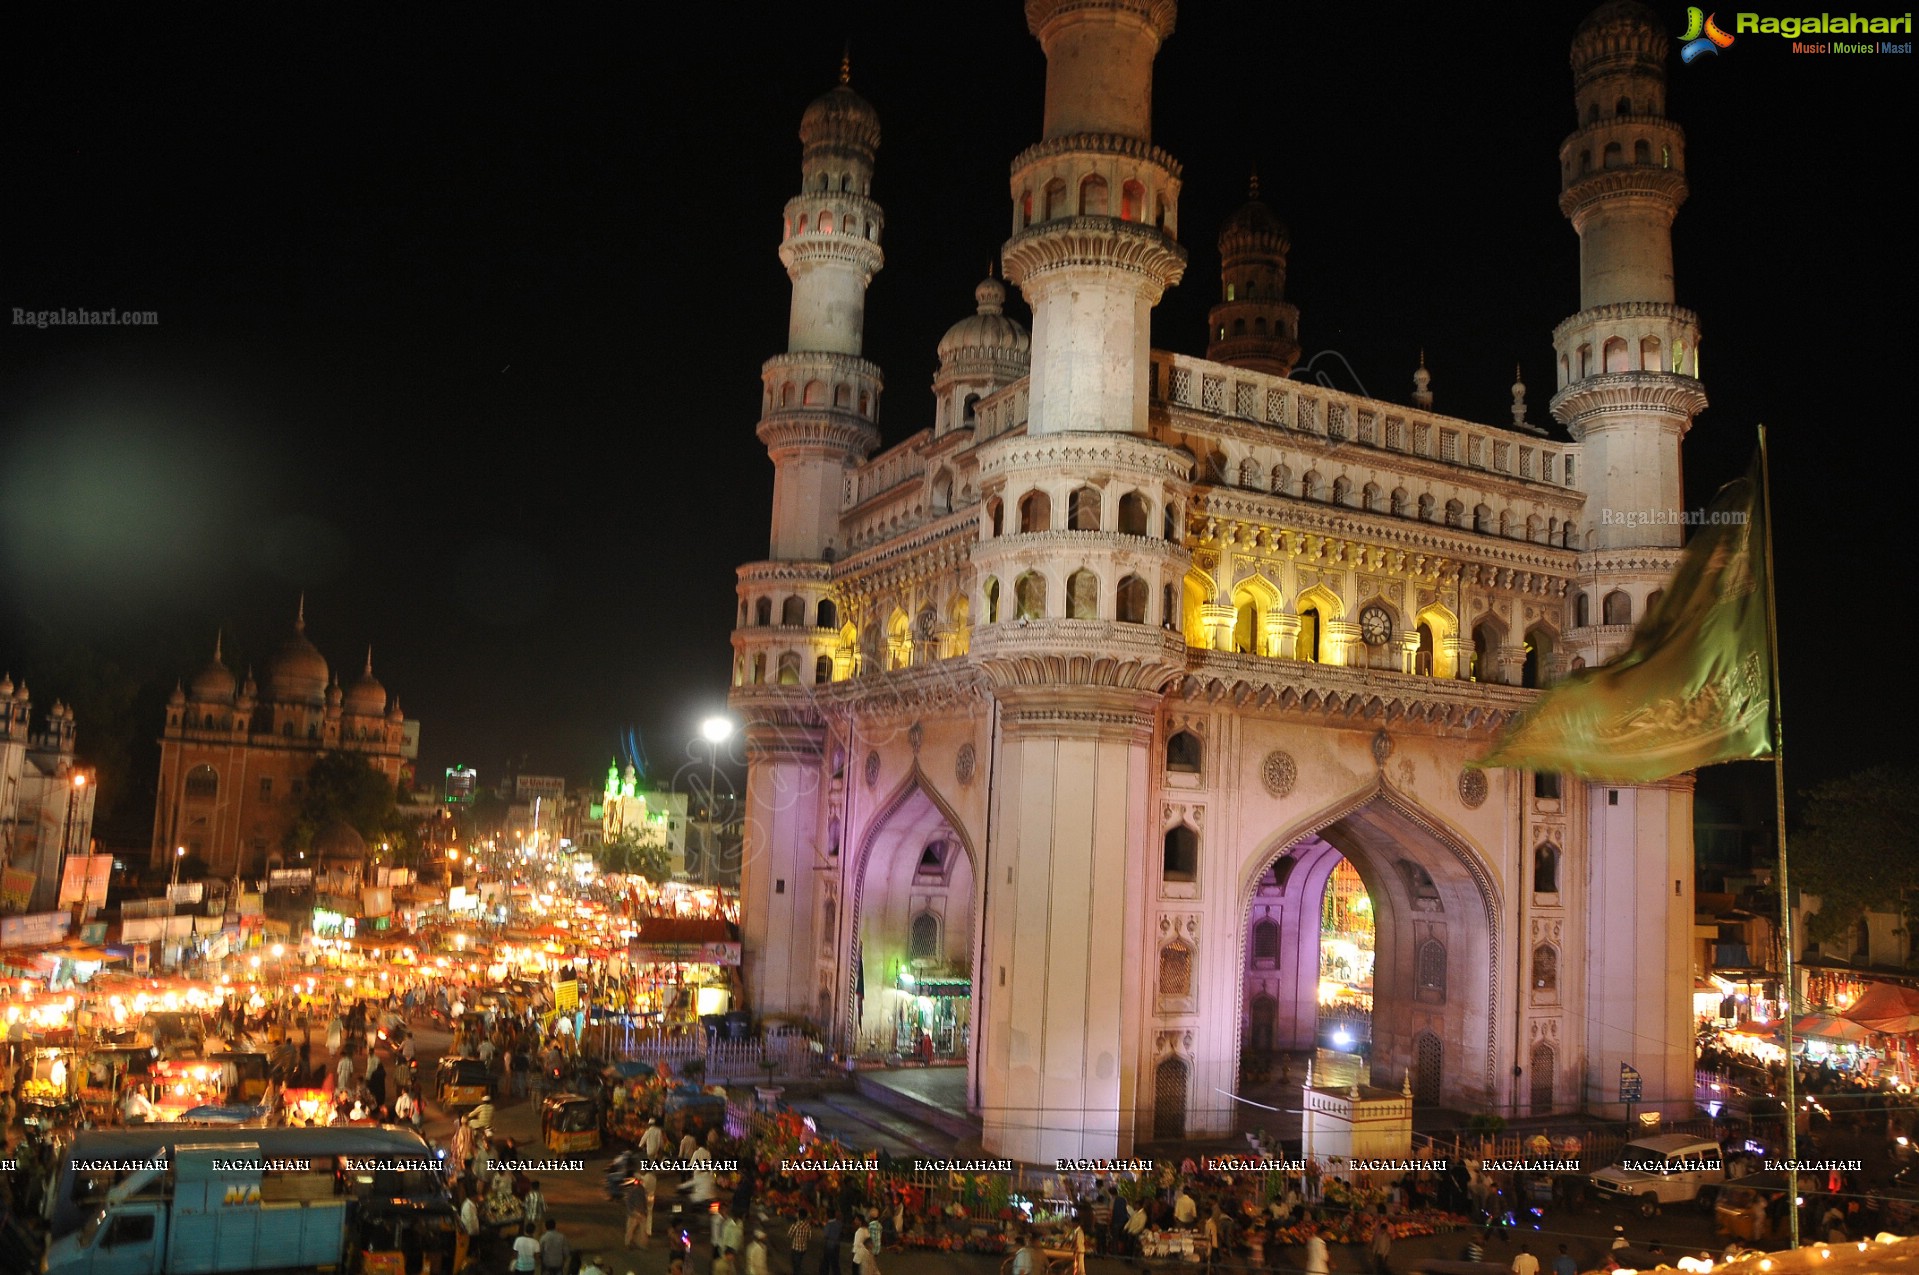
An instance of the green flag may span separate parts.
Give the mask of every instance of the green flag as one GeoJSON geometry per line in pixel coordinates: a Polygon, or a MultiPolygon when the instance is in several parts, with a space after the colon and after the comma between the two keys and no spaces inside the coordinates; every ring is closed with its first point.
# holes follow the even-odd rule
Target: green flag
{"type": "Polygon", "coordinates": [[[1764,510],[1757,464],[1747,476],[1726,485],[1685,550],[1673,579],[1636,630],[1628,649],[1605,665],[1569,674],[1518,720],[1480,766],[1568,773],[1588,780],[1633,783],[1657,781],[1710,763],[1770,757],[1771,673],[1767,635],[1764,510]]]}

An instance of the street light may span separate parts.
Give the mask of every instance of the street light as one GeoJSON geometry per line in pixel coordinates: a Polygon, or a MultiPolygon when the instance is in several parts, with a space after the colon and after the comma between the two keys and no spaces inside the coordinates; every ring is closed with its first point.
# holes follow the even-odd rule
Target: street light
{"type": "Polygon", "coordinates": [[[186,850],[184,846],[177,846],[172,870],[169,894],[170,899],[177,888],[181,863],[185,856],[186,850]]]}
{"type": "Polygon", "coordinates": [[[735,728],[731,718],[719,715],[706,717],[700,726],[701,734],[709,745],[709,786],[707,796],[707,843],[702,858],[702,885],[713,885],[713,861],[716,855],[718,832],[716,825],[717,781],[717,756],[720,749],[732,736],[735,728]]]}

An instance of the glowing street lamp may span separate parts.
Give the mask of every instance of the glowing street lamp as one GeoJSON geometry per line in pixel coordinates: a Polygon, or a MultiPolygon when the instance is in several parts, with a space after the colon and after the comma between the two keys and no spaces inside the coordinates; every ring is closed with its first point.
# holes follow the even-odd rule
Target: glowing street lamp
{"type": "Polygon", "coordinates": [[[716,822],[717,788],[717,756],[720,749],[734,734],[734,724],[730,718],[720,715],[706,717],[701,724],[701,735],[709,745],[709,786],[707,796],[707,844],[702,855],[702,884],[713,885],[713,861],[717,851],[718,833],[716,822]]]}
{"type": "Polygon", "coordinates": [[[184,846],[177,846],[171,875],[170,892],[170,897],[173,889],[177,888],[181,863],[185,856],[186,850],[184,846]]]}

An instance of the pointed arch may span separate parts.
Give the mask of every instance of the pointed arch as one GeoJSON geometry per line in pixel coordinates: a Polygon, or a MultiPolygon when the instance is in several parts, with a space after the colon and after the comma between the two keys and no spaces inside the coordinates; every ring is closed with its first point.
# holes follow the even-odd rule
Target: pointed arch
{"type": "MultiPolygon", "coordinates": [[[[1390,840],[1394,826],[1421,834],[1442,852],[1433,862],[1448,869],[1439,887],[1448,894],[1447,913],[1472,915],[1470,922],[1454,931],[1447,959],[1454,991],[1484,1001],[1484,1013],[1473,1007],[1471,1017],[1485,1022],[1486,1038],[1460,1044],[1484,1052],[1484,1094],[1498,1094],[1498,1033],[1500,1018],[1501,924],[1505,915],[1502,891],[1471,838],[1378,775],[1283,830],[1240,865],[1237,886],[1240,905],[1235,951],[1247,952],[1260,886],[1275,866],[1305,842],[1339,825],[1352,832],[1357,857],[1342,843],[1333,846],[1360,871],[1376,903],[1396,886],[1394,875],[1381,871],[1383,853],[1367,839],[1390,840]],[[1466,971],[1471,971],[1471,987],[1465,984],[1466,971]]],[[[1241,961],[1237,974],[1234,1038],[1244,1040],[1247,999],[1246,962],[1241,961]]],[[[1240,1079],[1235,1062],[1235,1087],[1240,1079]]]]}
{"type": "Polygon", "coordinates": [[[1217,595],[1217,584],[1208,573],[1197,567],[1192,567],[1183,575],[1179,627],[1188,646],[1194,649],[1209,649],[1201,608],[1212,603],[1217,595]]]}
{"type": "Polygon", "coordinates": [[[1235,609],[1234,649],[1239,652],[1270,656],[1278,653],[1269,648],[1266,619],[1282,607],[1282,595],[1278,587],[1258,573],[1236,582],[1232,594],[1232,603],[1235,609]]]}
{"type": "Polygon", "coordinates": [[[1317,609],[1323,621],[1343,619],[1345,614],[1344,604],[1337,594],[1323,584],[1317,584],[1302,592],[1295,600],[1294,611],[1299,612],[1309,609],[1317,609]]]}

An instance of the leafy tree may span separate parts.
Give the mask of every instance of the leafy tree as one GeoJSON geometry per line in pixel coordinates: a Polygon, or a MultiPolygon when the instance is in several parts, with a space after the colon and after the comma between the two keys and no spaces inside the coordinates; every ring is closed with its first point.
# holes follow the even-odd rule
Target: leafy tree
{"type": "Polygon", "coordinates": [[[346,822],[374,848],[384,839],[390,841],[389,828],[395,820],[396,793],[393,784],[360,753],[339,751],[324,753],[308,771],[294,821],[286,837],[286,849],[302,851],[309,849],[317,832],[334,822],[346,822]]]}
{"type": "Polygon", "coordinates": [[[1866,910],[1901,911],[1910,927],[1919,911],[1919,843],[1912,834],[1919,821],[1919,783],[1910,772],[1887,765],[1819,784],[1804,795],[1798,830],[1787,841],[1793,885],[1819,896],[1820,910],[1806,918],[1807,939],[1824,944],[1846,937],[1866,910]]]}
{"type": "Polygon", "coordinates": [[[664,828],[656,829],[650,825],[644,829],[625,827],[616,838],[602,843],[599,860],[601,872],[637,874],[655,883],[671,879],[671,860],[664,828]]]}

